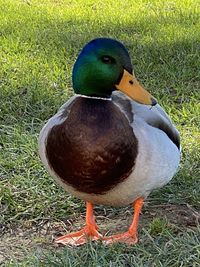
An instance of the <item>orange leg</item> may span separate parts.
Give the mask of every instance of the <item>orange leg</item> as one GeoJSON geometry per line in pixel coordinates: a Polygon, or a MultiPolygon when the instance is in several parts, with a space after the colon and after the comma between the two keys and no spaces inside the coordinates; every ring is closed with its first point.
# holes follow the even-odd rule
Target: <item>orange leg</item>
{"type": "Polygon", "coordinates": [[[141,198],[136,199],[133,204],[134,209],[134,213],[132,222],[127,232],[110,236],[104,238],[104,243],[107,244],[111,244],[117,242],[122,242],[130,245],[135,244],[138,242],[137,231],[139,219],[139,216],[144,202],[144,198],[141,197],[141,198]]]}
{"type": "Polygon", "coordinates": [[[78,246],[86,243],[89,239],[93,241],[94,240],[102,239],[102,235],[98,233],[98,227],[96,223],[95,224],[95,219],[93,209],[93,204],[92,204],[88,202],[86,204],[86,226],[79,231],[77,232],[71,233],[67,235],[62,236],[56,239],[55,242],[61,244],[65,245],[69,245],[78,246]]]}

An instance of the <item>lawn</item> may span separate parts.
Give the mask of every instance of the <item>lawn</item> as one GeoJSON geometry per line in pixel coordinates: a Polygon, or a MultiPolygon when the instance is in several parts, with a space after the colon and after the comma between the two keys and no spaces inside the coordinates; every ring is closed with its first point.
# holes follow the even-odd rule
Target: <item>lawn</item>
{"type": "MultiPolygon", "coordinates": [[[[200,267],[200,229],[199,225],[200,211],[200,52],[200,0],[149,1],[83,0],[0,0],[0,176],[0,265],[8,267],[19,266],[36,266],[40,267],[59,266],[102,267],[106,266],[189,267],[200,267]],[[159,101],[171,117],[181,133],[182,153],[182,160],[179,171],[170,184],[158,191],[151,194],[144,207],[139,228],[140,243],[130,248],[122,244],[106,247],[100,243],[95,244],[91,243],[78,248],[58,247],[53,243],[53,239],[67,230],[75,229],[84,223],[84,203],[63,191],[47,173],[41,163],[38,154],[37,141],[38,135],[44,123],[73,93],[71,81],[71,71],[77,55],[84,44],[95,37],[111,37],[122,41],[128,48],[134,65],[137,78],[159,101]]],[[[120,232],[128,226],[131,218],[131,207],[117,209],[109,207],[96,206],[95,211],[102,232],[120,232]]]]}

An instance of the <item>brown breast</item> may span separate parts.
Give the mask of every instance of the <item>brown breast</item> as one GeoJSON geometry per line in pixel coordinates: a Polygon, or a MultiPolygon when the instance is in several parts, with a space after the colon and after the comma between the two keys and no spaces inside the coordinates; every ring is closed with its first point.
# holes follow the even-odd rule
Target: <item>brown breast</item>
{"type": "Polygon", "coordinates": [[[54,126],[48,134],[46,146],[46,152],[50,167],[55,171],[62,181],[72,186],[77,190],[82,192],[100,194],[107,191],[128,177],[134,166],[138,148],[137,145],[137,140],[127,119],[123,113],[110,101],[101,100],[78,97],[70,106],[70,111],[64,111],[63,115],[68,114],[65,121],[62,124],[54,126]]]}

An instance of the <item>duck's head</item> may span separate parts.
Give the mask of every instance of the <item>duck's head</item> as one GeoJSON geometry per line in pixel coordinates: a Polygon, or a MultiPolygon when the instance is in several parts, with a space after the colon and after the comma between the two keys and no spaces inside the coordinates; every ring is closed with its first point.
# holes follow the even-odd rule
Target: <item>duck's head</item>
{"type": "Polygon", "coordinates": [[[133,74],[133,70],[130,57],[127,50],[123,44],[113,39],[105,38],[99,38],[93,40],[84,46],[75,63],[73,71],[73,86],[75,93],[88,96],[92,96],[104,98],[109,98],[114,90],[119,90],[121,91],[136,101],[143,104],[155,105],[157,103],[155,99],[140,85],[133,74]]]}

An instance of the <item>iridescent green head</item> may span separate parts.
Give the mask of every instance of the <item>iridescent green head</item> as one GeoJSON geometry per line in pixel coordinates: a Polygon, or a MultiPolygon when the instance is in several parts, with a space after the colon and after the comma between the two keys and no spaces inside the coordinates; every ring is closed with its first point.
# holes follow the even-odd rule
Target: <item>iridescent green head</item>
{"type": "Polygon", "coordinates": [[[110,97],[113,90],[116,90],[115,84],[119,83],[120,80],[123,74],[124,68],[130,73],[132,73],[132,66],[130,58],[128,53],[126,49],[123,44],[115,40],[107,38],[99,38],[93,40],[87,44],[85,46],[78,57],[73,70],[73,86],[75,93],[80,94],[91,96],[106,97],[110,97]]]}
{"type": "Polygon", "coordinates": [[[133,70],[131,62],[130,57],[127,50],[123,44],[113,39],[107,38],[97,38],[85,45],[78,57],[75,63],[73,70],[73,86],[75,93],[88,96],[92,96],[104,98],[109,98],[114,90],[120,90],[136,101],[140,103],[154,105],[156,104],[156,100],[145,90],[140,85],[132,73],[133,70]]]}

